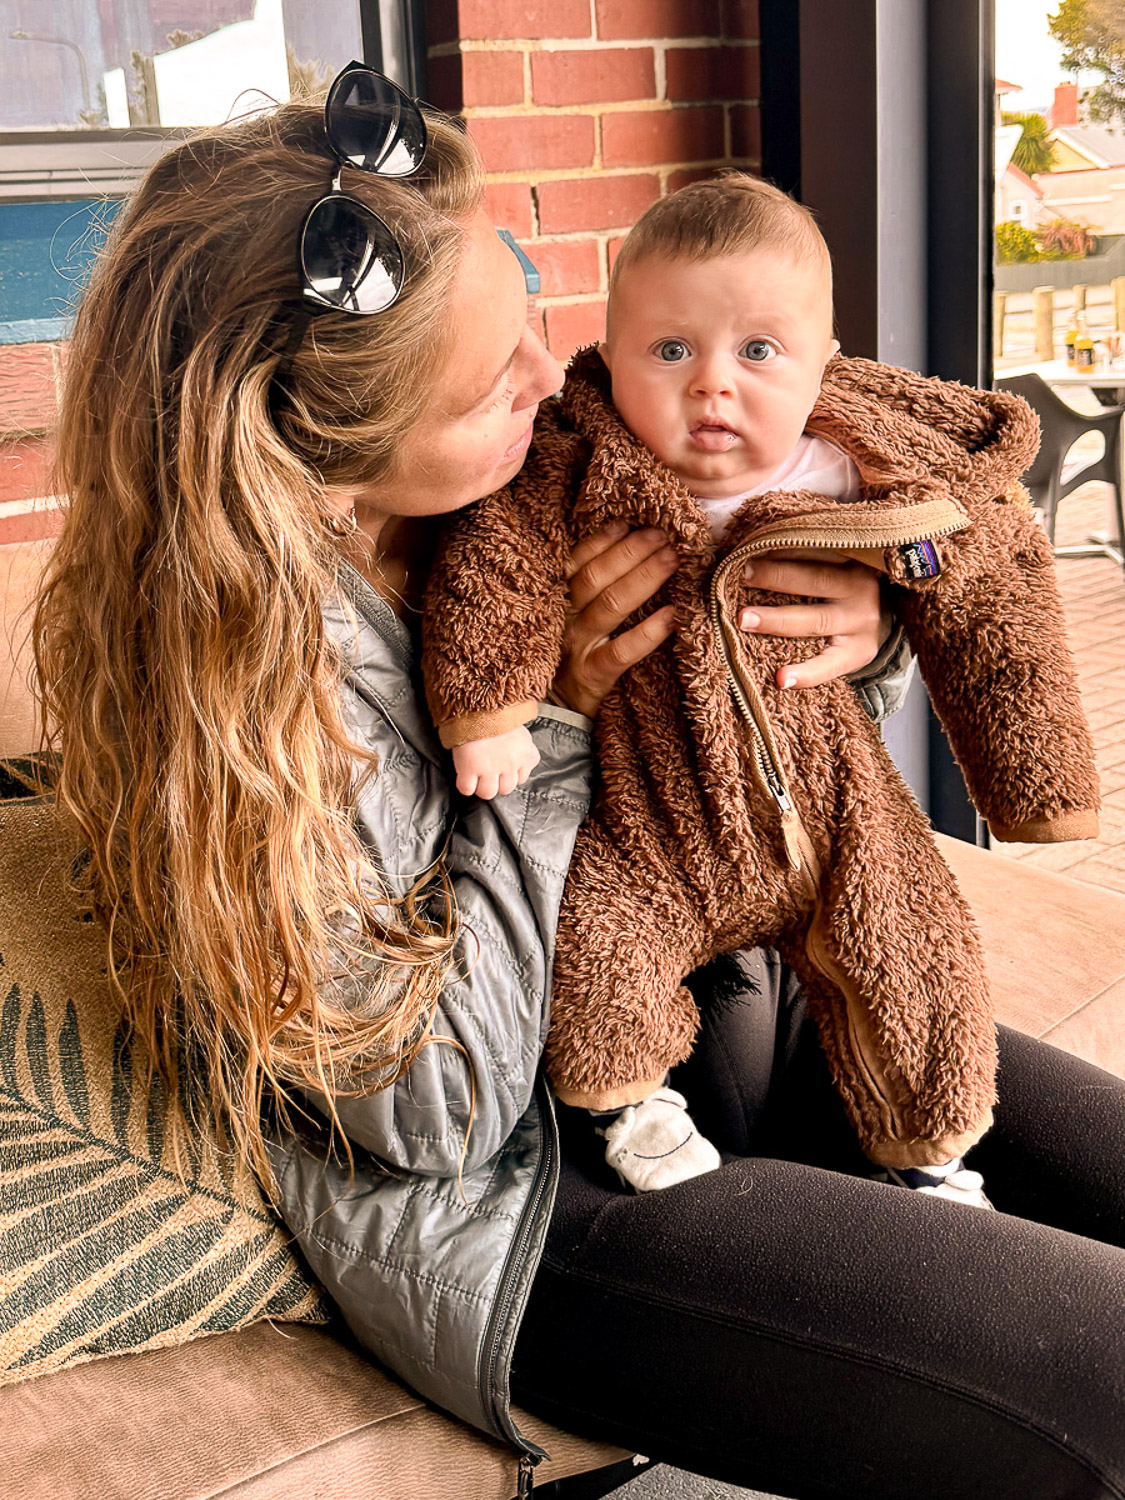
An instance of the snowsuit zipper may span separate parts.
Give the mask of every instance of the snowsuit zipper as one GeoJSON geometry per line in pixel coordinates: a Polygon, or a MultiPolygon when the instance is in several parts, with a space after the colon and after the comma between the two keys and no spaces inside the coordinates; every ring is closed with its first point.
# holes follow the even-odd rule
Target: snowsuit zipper
{"type": "Polygon", "coordinates": [[[823,928],[822,873],[818,856],[785,778],[773,730],[760,690],[741,666],[736,645],[737,633],[723,606],[723,584],[752,557],[768,551],[791,548],[830,548],[867,555],[863,560],[878,564],[872,554],[929,542],[967,527],[970,521],[945,501],[927,502],[911,508],[910,523],[900,527],[888,525],[885,517],[861,523],[838,511],[771,523],[719,562],[712,576],[709,593],[709,611],[716,641],[721,652],[731,694],[747,725],[753,747],[753,762],[760,784],[777,806],[788,862],[802,877],[814,905],[804,947],[811,962],[841,991],[846,1001],[848,1039],[855,1064],[879,1105],[885,1132],[890,1136],[898,1135],[893,1092],[880,1067],[861,1002],[841,965],[835,959],[823,928]]]}

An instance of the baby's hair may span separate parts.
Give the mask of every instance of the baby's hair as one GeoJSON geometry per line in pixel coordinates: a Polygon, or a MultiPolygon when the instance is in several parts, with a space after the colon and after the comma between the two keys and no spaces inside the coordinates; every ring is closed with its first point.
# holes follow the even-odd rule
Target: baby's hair
{"type": "Polygon", "coordinates": [[[689,185],[651,205],[630,231],[615,261],[610,289],[630,266],[651,255],[692,260],[707,260],[763,247],[780,250],[800,260],[820,260],[830,269],[829,252],[812,213],[778,188],[748,173],[728,173],[718,178],[689,185]]]}

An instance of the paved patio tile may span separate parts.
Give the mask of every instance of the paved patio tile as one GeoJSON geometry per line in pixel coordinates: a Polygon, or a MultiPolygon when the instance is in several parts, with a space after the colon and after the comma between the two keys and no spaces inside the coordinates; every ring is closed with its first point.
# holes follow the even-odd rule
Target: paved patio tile
{"type": "MultiPolygon", "coordinates": [[[[993,844],[996,851],[1004,856],[1119,891],[1125,891],[1125,574],[1109,559],[1060,559],[1057,564],[1071,647],[1076,658],[1080,688],[1093,735],[1102,782],[1103,805],[1101,834],[1097,840],[1059,845],[993,844]]],[[[1081,543],[1092,531],[1105,531],[1109,488],[1093,482],[1062,501],[1057,518],[1056,543],[1061,546],[1081,543]]]]}

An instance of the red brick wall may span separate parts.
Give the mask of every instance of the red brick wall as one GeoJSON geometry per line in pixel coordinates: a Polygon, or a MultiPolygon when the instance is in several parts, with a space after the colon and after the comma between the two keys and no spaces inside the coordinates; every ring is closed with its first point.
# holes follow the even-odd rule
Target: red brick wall
{"type": "Polygon", "coordinates": [[[608,271],[623,234],[653,199],[721,166],[759,167],[757,0],[429,0],[430,96],[437,105],[462,112],[487,164],[490,214],[519,239],[542,275],[539,309],[549,346],[562,358],[602,335],[608,271]]]}
{"type": "Polygon", "coordinates": [[[56,534],[61,520],[51,497],[50,471],[54,446],[50,434],[55,421],[58,378],[65,353],[63,344],[0,346],[0,545],[33,540],[56,534]]]}
{"type": "MultiPolygon", "coordinates": [[[[463,112],[488,168],[489,208],[498,226],[508,228],[527,249],[543,278],[538,313],[551,349],[563,359],[603,333],[605,292],[612,257],[626,230],[653,199],[721,166],[759,166],[757,0],[427,0],[433,102],[463,112]]],[[[0,544],[55,533],[58,514],[40,501],[49,494],[50,436],[61,347],[38,345],[0,348],[0,544]]]]}

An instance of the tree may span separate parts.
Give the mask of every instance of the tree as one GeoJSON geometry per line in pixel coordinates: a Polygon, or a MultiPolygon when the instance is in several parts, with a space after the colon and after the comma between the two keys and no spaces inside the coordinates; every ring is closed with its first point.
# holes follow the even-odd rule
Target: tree
{"type": "Polygon", "coordinates": [[[1106,124],[1125,121],[1125,0],[1062,0],[1058,12],[1048,18],[1048,33],[1063,46],[1062,67],[1071,72],[1088,71],[1102,74],[1102,80],[1081,95],[1085,115],[1092,122],[1106,124]]]}
{"type": "Polygon", "coordinates": [[[1048,139],[1051,127],[1045,116],[1038,113],[1005,113],[1001,116],[1004,125],[1022,124],[1023,133],[1013,152],[1011,160],[1016,167],[1032,177],[1037,173],[1052,171],[1057,153],[1056,145],[1048,139]]]}

